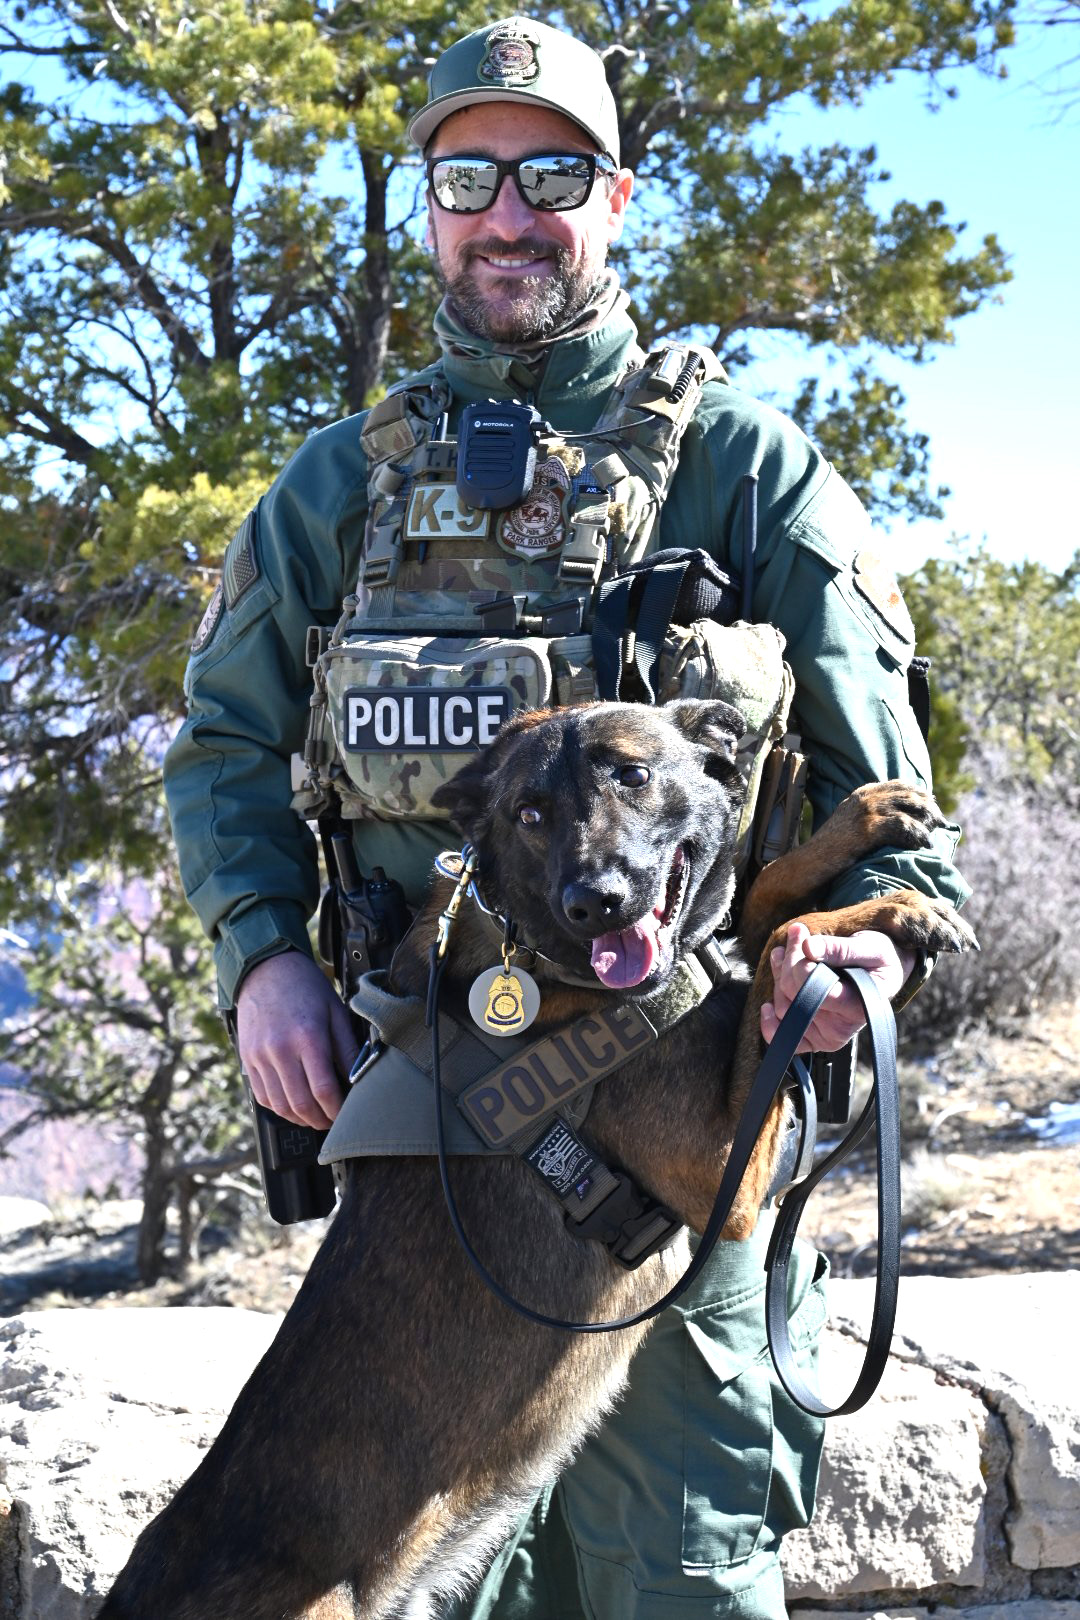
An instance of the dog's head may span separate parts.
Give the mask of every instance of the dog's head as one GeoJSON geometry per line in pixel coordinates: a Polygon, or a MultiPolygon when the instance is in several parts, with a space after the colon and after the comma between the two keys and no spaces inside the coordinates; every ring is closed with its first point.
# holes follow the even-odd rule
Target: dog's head
{"type": "Polygon", "coordinates": [[[733,889],[732,861],[745,787],[733,757],[745,724],[738,712],[720,701],[681,701],[658,708],[621,704],[598,704],[518,715],[503,727],[497,738],[434,795],[479,854],[478,878],[487,902],[514,918],[526,939],[554,960],[611,987],[646,995],[668,979],[681,950],[699,944],[724,917],[733,889]]]}

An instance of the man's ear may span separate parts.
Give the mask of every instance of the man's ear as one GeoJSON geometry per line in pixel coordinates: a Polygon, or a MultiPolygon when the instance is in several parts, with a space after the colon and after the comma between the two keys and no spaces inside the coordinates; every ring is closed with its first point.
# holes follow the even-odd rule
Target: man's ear
{"type": "Polygon", "coordinates": [[[667,703],[658,710],[659,715],[672,724],[690,741],[705,747],[728,762],[734,762],[737,742],[747,731],[746,721],[738,710],[719,700],[701,700],[687,699],[667,703]]]}
{"type": "Polygon", "coordinates": [[[633,190],[634,178],[632,171],[624,168],[619,170],[617,178],[613,184],[609,194],[607,228],[609,245],[613,244],[621,236],[626,213],[633,190]]]}

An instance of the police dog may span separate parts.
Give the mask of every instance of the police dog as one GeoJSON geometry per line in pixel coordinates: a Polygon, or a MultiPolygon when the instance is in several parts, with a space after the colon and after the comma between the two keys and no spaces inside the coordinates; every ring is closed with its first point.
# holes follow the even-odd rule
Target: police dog
{"type": "MultiPolygon", "coordinates": [[[[465,1590],[542,1484],[555,1475],[614,1403],[645,1328],[571,1336],[514,1315],[479,1282],[450,1231],[434,1159],[373,1157],[354,1164],[337,1218],[280,1330],[197,1472],[144,1533],[100,1612],[100,1620],[334,1620],[429,1616],[441,1596],[465,1590]]],[[[733,899],[732,862],[743,787],[733,759],[743,720],[721,702],[679,702],[657,709],[615,703],[519,715],[440,792],[441,803],[479,854],[478,889],[489,906],[514,918],[537,955],[532,970],[543,995],[536,1033],[661,988],[681,956],[716,929],[733,899]]],[[[858,790],[808,843],[764,870],[742,909],[743,962],[680,1024],[597,1086],[584,1130],[589,1142],[699,1231],[706,1221],[761,1047],[757,1014],[769,991],[769,930],[791,919],[846,868],[879,846],[924,847],[941,819],[931,800],[910,786],[894,783],[858,790]]],[[[616,1266],[602,1246],[569,1236],[558,1203],[518,1157],[455,1157],[451,1176],[462,1219],[486,1266],[517,1298],[543,1313],[579,1320],[627,1316],[657,1299],[689,1263],[686,1236],[632,1272],[616,1266]]],[[[973,938],[951,908],[905,891],[834,913],[804,915],[810,930],[847,934],[870,926],[921,950],[960,950],[973,938]]],[[[498,960],[489,923],[466,901],[449,952],[443,994],[459,1008],[475,975],[498,960]]],[[[784,1112],[778,1103],[761,1137],[725,1230],[732,1239],[748,1235],[773,1174],[784,1112]]],[[[436,922],[450,891],[442,880],[394,960],[392,983],[400,994],[424,995],[436,922]]]]}

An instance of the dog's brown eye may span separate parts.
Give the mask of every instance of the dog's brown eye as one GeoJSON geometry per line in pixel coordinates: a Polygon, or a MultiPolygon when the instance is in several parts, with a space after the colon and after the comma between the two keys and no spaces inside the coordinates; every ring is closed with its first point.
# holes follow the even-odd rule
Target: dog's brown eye
{"type": "Polygon", "coordinates": [[[519,822],[524,826],[535,827],[542,823],[543,817],[542,812],[534,805],[525,805],[519,808],[518,815],[519,822]]]}
{"type": "Polygon", "coordinates": [[[629,787],[641,787],[647,784],[650,779],[651,773],[647,767],[639,764],[624,767],[619,774],[619,779],[622,784],[629,787]]]}

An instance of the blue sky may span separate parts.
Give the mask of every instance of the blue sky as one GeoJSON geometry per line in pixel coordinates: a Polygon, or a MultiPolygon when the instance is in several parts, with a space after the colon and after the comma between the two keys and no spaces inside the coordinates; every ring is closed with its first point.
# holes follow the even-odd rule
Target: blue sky
{"type": "MultiPolygon", "coordinates": [[[[943,550],[951,532],[986,544],[1009,561],[1029,557],[1061,570],[1080,546],[1080,522],[1071,486],[1080,467],[1080,108],[1080,61],[1071,72],[1077,103],[1070,112],[1048,92],[1065,81],[1064,59],[1080,50],[1079,23],[1057,28],[1022,27],[1017,47],[1004,54],[1010,77],[990,80],[970,70],[946,76],[960,93],[934,112],[926,106],[926,83],[907,76],[874,90],[860,109],[789,108],[775,123],[778,136],[790,148],[836,140],[855,146],[874,144],[892,178],[877,194],[882,208],[901,196],[922,203],[940,197],[951,221],[969,224],[962,241],[973,248],[986,232],[997,232],[1015,276],[993,303],[957,323],[955,344],[922,366],[876,357],[876,362],[907,394],[909,421],[931,437],[933,480],[951,487],[945,522],[893,523],[891,536],[897,569],[906,572],[943,550]]],[[[739,376],[741,386],[781,391],[807,370],[806,357],[777,343],[773,355],[739,376]]]]}

